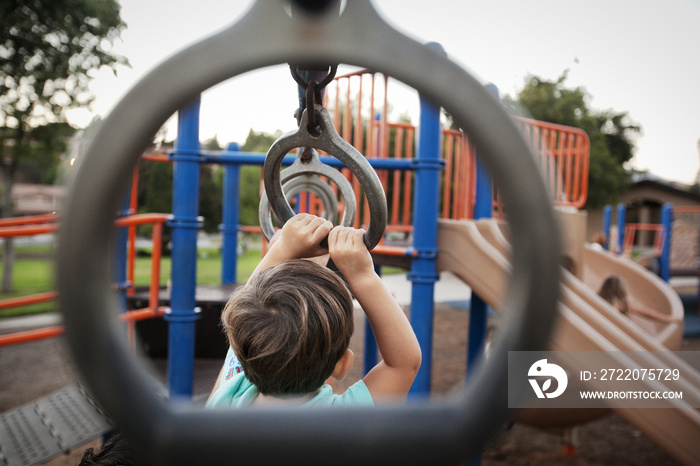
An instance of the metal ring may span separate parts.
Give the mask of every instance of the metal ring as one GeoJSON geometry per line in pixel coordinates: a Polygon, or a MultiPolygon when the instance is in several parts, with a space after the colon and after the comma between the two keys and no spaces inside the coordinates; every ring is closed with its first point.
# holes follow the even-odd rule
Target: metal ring
{"type": "MultiPolygon", "coordinates": [[[[285,223],[296,214],[282,193],[280,169],[284,156],[293,149],[300,147],[310,147],[322,150],[342,161],[352,172],[358,180],[364,191],[370,210],[370,219],[364,239],[368,249],[373,249],[383,237],[387,220],[387,204],[382,185],[375,171],[364,156],[338,134],[328,113],[322,106],[317,105],[315,109],[317,122],[321,132],[317,137],[309,133],[307,127],[308,116],[306,109],[303,113],[297,130],[283,135],[276,140],[268,151],[263,168],[263,176],[265,189],[273,210],[280,220],[285,223]]],[[[323,165],[319,160],[318,164],[323,165]]]]}
{"type": "Polygon", "coordinates": [[[554,320],[558,291],[559,239],[547,194],[529,147],[508,115],[482,85],[445,56],[387,26],[368,0],[348,1],[341,15],[287,15],[284,0],[257,0],[241,20],[225,30],[195,44],[157,66],[127,93],[104,121],[91,143],[69,193],[59,232],[57,279],[67,338],[72,355],[92,393],[116,424],[154,464],[228,464],[232,457],[245,464],[274,464],[296,457],[308,465],[326,465],[330,456],[339,465],[382,462],[389,464],[457,464],[470,458],[509,415],[507,400],[507,351],[545,349],[554,320]],[[382,72],[418,90],[423,98],[443,107],[470,136],[508,206],[513,248],[512,270],[503,305],[505,315],[488,362],[473,374],[459,399],[428,405],[419,403],[350,410],[232,410],[209,412],[179,404],[170,405],[153,391],[153,379],[129,349],[118,329],[121,304],[111,289],[113,220],[136,163],[164,121],[213,85],[252,70],[285,62],[345,63],[382,72]]]}
{"type": "MultiPolygon", "coordinates": [[[[336,184],[345,203],[344,212],[341,221],[341,225],[346,226],[350,226],[354,223],[356,215],[356,201],[353,188],[348,180],[338,171],[326,165],[319,160],[318,153],[313,149],[309,149],[310,157],[304,161],[299,155],[292,165],[281,172],[280,176],[280,183],[284,184],[289,180],[307,174],[314,174],[324,176],[336,184]]],[[[259,207],[259,219],[263,233],[267,225],[264,228],[262,223],[264,217],[262,207],[259,207]]],[[[264,197],[269,204],[269,197],[265,190],[264,197]]],[[[275,213],[284,225],[288,219],[282,220],[276,212],[275,213]]],[[[291,208],[285,196],[285,202],[291,211],[291,208]]],[[[268,164],[268,158],[264,163],[268,164]]],[[[294,215],[293,209],[291,214],[294,215]]],[[[269,210],[269,206],[265,209],[269,210]]],[[[266,236],[268,240],[271,238],[266,236]]],[[[280,173],[278,168],[277,172],[280,173]]]]}
{"type": "MultiPolygon", "coordinates": [[[[282,182],[284,193],[286,198],[291,198],[303,192],[312,192],[320,198],[324,207],[323,217],[335,224],[337,223],[338,213],[338,204],[336,196],[329,184],[320,179],[317,175],[304,175],[297,178],[284,180],[282,182]]],[[[266,193],[263,193],[260,200],[259,209],[259,221],[263,235],[269,241],[275,233],[270,206],[266,193]]]]}
{"type": "MultiPolygon", "coordinates": [[[[311,193],[316,195],[321,201],[323,208],[321,216],[335,224],[338,222],[338,200],[335,193],[332,189],[329,184],[324,181],[319,177],[315,175],[305,175],[289,181],[286,185],[288,189],[285,192],[285,196],[289,199],[297,196],[302,193],[311,193]]],[[[269,202],[268,204],[268,212],[270,212],[269,202]]]]}

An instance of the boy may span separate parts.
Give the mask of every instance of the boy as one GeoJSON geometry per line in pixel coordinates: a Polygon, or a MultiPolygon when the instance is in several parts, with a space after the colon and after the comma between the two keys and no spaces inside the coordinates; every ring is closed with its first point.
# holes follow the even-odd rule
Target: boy
{"type": "Polygon", "coordinates": [[[371,405],[382,399],[405,397],[421,364],[421,352],[415,335],[402,310],[375,273],[371,256],[363,241],[364,230],[333,226],[330,221],[307,214],[299,214],[288,221],[283,228],[279,240],[272,245],[246,285],[232,296],[222,314],[222,322],[227,333],[231,347],[208,403],[208,407],[238,407],[276,403],[296,404],[310,406],[371,405]],[[316,258],[328,253],[343,275],[366,314],[375,335],[383,360],[364,377],[341,395],[333,395],[330,386],[323,383],[329,376],[341,381],[352,366],[354,355],[348,348],[353,329],[353,309],[352,296],[342,280],[329,270],[311,260],[298,260],[302,258],[316,258]],[[318,246],[328,235],[328,250],[318,246]]]}

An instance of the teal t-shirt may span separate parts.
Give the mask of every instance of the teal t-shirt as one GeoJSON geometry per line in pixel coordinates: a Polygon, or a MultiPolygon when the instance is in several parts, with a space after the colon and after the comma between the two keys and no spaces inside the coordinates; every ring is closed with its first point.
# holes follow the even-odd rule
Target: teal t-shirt
{"type": "MultiPolygon", "coordinates": [[[[238,360],[230,347],[225,360],[227,366],[220,381],[220,385],[207,404],[207,408],[239,408],[249,406],[258,395],[258,389],[246,377],[238,360]]],[[[332,393],[332,387],[324,384],[316,396],[301,406],[307,407],[323,406],[327,407],[350,406],[373,406],[374,402],[369,391],[361,379],[346,390],[345,394],[337,395],[332,393]]]]}

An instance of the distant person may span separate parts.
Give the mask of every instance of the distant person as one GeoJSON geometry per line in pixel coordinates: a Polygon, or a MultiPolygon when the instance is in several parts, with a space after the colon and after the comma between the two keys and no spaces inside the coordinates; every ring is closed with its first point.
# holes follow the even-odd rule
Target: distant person
{"type": "Polygon", "coordinates": [[[624,315],[629,315],[629,306],[627,300],[627,294],[624,283],[618,275],[610,275],[604,281],[598,293],[603,299],[609,303],[624,315]]]}
{"type": "Polygon", "coordinates": [[[606,278],[601,287],[598,294],[609,303],[624,315],[629,316],[633,314],[649,319],[665,323],[680,323],[684,320],[666,315],[652,309],[646,308],[633,307],[628,304],[627,293],[625,284],[622,278],[618,275],[612,274],[606,278]]]}
{"type": "Polygon", "coordinates": [[[227,303],[222,314],[222,322],[230,343],[229,351],[208,403],[207,408],[230,407],[283,403],[310,406],[371,406],[378,400],[404,398],[415,379],[421,360],[420,348],[414,333],[403,311],[374,270],[371,256],[364,243],[364,230],[333,225],[322,218],[307,214],[298,214],[285,224],[278,240],[274,242],[246,285],[238,290],[227,303]],[[383,361],[376,365],[364,378],[353,385],[343,394],[333,394],[330,386],[324,383],[331,376],[338,380],[344,378],[352,365],[354,357],[348,346],[354,327],[354,307],[350,290],[335,273],[313,261],[302,259],[322,256],[328,253],[346,280],[372,326],[383,361]],[[328,250],[318,246],[328,235],[328,250]]]}
{"type": "Polygon", "coordinates": [[[601,251],[605,250],[606,242],[606,235],[602,232],[598,232],[593,236],[592,240],[591,247],[596,250],[601,251]]]}

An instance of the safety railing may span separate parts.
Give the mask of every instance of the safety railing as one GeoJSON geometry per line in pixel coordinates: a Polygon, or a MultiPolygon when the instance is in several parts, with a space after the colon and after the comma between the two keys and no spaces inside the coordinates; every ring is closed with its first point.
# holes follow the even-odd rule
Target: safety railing
{"type": "MultiPolygon", "coordinates": [[[[407,123],[391,123],[387,121],[388,107],[389,79],[382,75],[363,70],[336,77],[327,89],[326,104],[333,113],[336,127],[341,135],[369,158],[413,158],[415,127],[407,123]]],[[[521,117],[513,117],[536,154],[544,181],[549,187],[553,204],[581,208],[587,200],[590,143],[586,133],[580,129],[521,117]]],[[[461,131],[444,129],[442,133],[442,158],[445,162],[442,178],[440,209],[441,217],[455,219],[472,218],[475,195],[475,148],[461,131]]],[[[388,231],[410,231],[414,221],[411,217],[412,185],[411,173],[383,173],[379,172],[386,191],[389,209],[388,231]]],[[[504,210],[498,190],[494,187],[494,216],[503,218],[504,210]]]]}
{"type": "Polygon", "coordinates": [[[549,192],[555,205],[568,206],[582,208],[586,202],[588,191],[589,156],[590,146],[589,138],[585,132],[577,128],[520,117],[514,117],[515,122],[519,125],[526,138],[530,143],[534,153],[538,160],[544,180],[549,185],[549,192]]]}
{"type": "MultiPolygon", "coordinates": [[[[140,214],[120,218],[115,221],[115,227],[134,229],[140,225],[153,224],[151,262],[148,307],[123,313],[120,317],[129,324],[129,336],[133,339],[133,323],[140,320],[161,316],[167,308],[159,306],[159,298],[161,267],[163,226],[170,215],[164,214],[140,214]]],[[[42,234],[55,233],[59,227],[58,221],[60,217],[54,214],[25,217],[19,217],[0,220],[0,238],[31,236],[42,234]]],[[[52,326],[43,328],[0,335],[0,346],[10,345],[38,340],[57,336],[63,333],[63,326],[52,326]]],[[[0,300],[0,309],[25,306],[38,303],[51,301],[58,298],[58,293],[50,291],[19,297],[9,298],[0,300]]],[[[133,288],[134,262],[129,265],[131,280],[128,290],[133,288]]],[[[135,240],[129,247],[135,251],[135,240]]]]}

